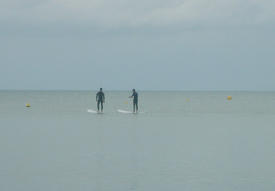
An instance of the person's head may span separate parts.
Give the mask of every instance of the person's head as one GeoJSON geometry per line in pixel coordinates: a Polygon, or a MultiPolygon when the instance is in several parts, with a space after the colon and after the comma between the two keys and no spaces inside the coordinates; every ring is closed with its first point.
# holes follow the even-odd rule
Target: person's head
{"type": "Polygon", "coordinates": [[[132,92],[135,92],[135,89],[133,89],[132,92]]]}
{"type": "Polygon", "coordinates": [[[100,88],[100,91],[102,91],[102,88],[100,88]]]}

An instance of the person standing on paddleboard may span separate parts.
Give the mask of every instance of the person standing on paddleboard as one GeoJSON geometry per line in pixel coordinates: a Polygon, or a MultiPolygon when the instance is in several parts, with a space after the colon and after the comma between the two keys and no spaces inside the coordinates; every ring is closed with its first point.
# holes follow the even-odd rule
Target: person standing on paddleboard
{"type": "Polygon", "coordinates": [[[138,112],[138,94],[135,90],[134,88],[132,91],[132,93],[133,91],[132,96],[128,97],[130,98],[133,98],[133,113],[138,112]]]}
{"type": "Polygon", "coordinates": [[[100,110],[100,104],[101,106],[101,112],[103,112],[103,104],[105,101],[105,96],[102,90],[102,89],[101,87],[99,93],[98,91],[96,95],[97,107],[98,113],[100,110]]]}

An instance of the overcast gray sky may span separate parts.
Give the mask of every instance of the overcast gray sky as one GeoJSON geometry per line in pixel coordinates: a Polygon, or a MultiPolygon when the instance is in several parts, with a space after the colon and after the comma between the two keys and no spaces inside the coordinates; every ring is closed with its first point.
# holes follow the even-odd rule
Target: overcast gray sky
{"type": "Polygon", "coordinates": [[[0,89],[95,89],[99,88],[119,90],[135,88],[141,90],[275,90],[275,0],[269,0],[134,0],[0,0],[0,89]]]}

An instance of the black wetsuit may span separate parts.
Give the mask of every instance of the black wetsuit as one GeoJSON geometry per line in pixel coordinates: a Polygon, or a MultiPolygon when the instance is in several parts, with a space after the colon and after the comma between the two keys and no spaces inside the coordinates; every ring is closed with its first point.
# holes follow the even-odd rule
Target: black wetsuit
{"type": "Polygon", "coordinates": [[[132,96],[133,98],[133,112],[137,112],[138,110],[138,93],[137,92],[133,92],[132,96]]]}
{"type": "Polygon", "coordinates": [[[105,96],[103,92],[101,91],[100,91],[96,94],[97,108],[99,112],[99,107],[101,104],[101,111],[103,111],[103,104],[105,101],[105,96]]]}

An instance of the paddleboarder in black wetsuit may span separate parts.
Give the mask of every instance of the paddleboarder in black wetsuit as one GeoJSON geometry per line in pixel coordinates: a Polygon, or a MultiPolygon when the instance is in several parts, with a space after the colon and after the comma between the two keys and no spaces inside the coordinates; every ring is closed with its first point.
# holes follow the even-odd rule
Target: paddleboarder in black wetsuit
{"type": "Polygon", "coordinates": [[[102,90],[102,88],[100,88],[100,91],[96,94],[97,108],[99,113],[100,109],[99,107],[101,104],[101,112],[103,112],[103,104],[105,101],[105,96],[102,90]]]}
{"type": "Polygon", "coordinates": [[[138,112],[138,94],[135,90],[134,88],[132,91],[133,92],[132,96],[131,96],[128,98],[133,98],[133,110],[134,114],[136,112],[138,112]]]}

